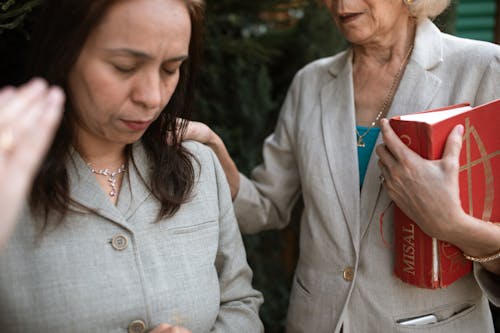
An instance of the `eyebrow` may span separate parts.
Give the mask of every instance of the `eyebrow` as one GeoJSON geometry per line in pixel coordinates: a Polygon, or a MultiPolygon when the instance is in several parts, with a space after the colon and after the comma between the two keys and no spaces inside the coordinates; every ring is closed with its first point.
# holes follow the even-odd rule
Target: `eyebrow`
{"type": "MultiPolygon", "coordinates": [[[[117,49],[105,49],[106,52],[117,53],[119,53],[131,56],[135,58],[150,60],[154,58],[150,55],[146,53],[132,49],[126,48],[119,48],[117,49]]],[[[182,55],[174,57],[173,57],[166,60],[168,62],[177,62],[186,60],[188,57],[188,55],[182,55]]]]}

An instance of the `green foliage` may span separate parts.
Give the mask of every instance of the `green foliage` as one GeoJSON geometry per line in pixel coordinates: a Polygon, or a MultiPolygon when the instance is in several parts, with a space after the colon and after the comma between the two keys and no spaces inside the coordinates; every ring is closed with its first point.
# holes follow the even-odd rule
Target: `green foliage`
{"type": "Polygon", "coordinates": [[[23,1],[9,0],[0,2],[0,34],[7,30],[24,29],[24,22],[27,15],[31,13],[33,9],[37,7],[43,0],[33,0],[23,1]]]}

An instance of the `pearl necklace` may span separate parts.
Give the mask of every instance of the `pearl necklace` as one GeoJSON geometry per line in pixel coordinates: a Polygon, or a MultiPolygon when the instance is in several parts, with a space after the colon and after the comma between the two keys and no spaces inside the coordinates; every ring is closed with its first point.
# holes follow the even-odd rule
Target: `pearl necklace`
{"type": "Polygon", "coordinates": [[[106,169],[95,169],[92,164],[93,163],[87,163],[88,167],[89,167],[91,172],[95,174],[100,175],[107,176],[108,178],[108,182],[112,190],[108,193],[110,197],[115,197],[117,193],[116,182],[119,175],[127,171],[124,164],[121,165],[117,170],[113,172],[109,169],[105,168],[106,169]]]}
{"type": "Polygon", "coordinates": [[[394,78],[390,88],[386,97],[384,100],[382,105],[378,113],[367,129],[361,135],[355,127],[357,138],[357,146],[362,148],[366,146],[364,142],[363,139],[370,131],[374,127],[381,117],[383,115],[387,112],[390,105],[393,99],[405,68],[408,62],[410,54],[412,53],[413,47],[413,43],[409,49],[399,69],[394,78]]]}

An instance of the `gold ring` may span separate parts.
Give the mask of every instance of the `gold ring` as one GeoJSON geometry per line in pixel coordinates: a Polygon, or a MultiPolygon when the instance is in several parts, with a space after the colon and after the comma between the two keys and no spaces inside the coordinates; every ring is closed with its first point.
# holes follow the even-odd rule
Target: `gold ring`
{"type": "Polygon", "coordinates": [[[14,137],[12,129],[8,128],[6,129],[0,130],[0,152],[9,152],[13,149],[14,145],[14,137]]]}

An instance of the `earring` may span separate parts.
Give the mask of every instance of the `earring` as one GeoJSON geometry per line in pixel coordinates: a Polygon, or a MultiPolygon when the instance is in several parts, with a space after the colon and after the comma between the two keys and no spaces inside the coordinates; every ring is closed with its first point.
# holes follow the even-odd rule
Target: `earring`
{"type": "Polygon", "coordinates": [[[409,6],[412,5],[413,1],[414,0],[403,0],[404,3],[409,6]]]}

